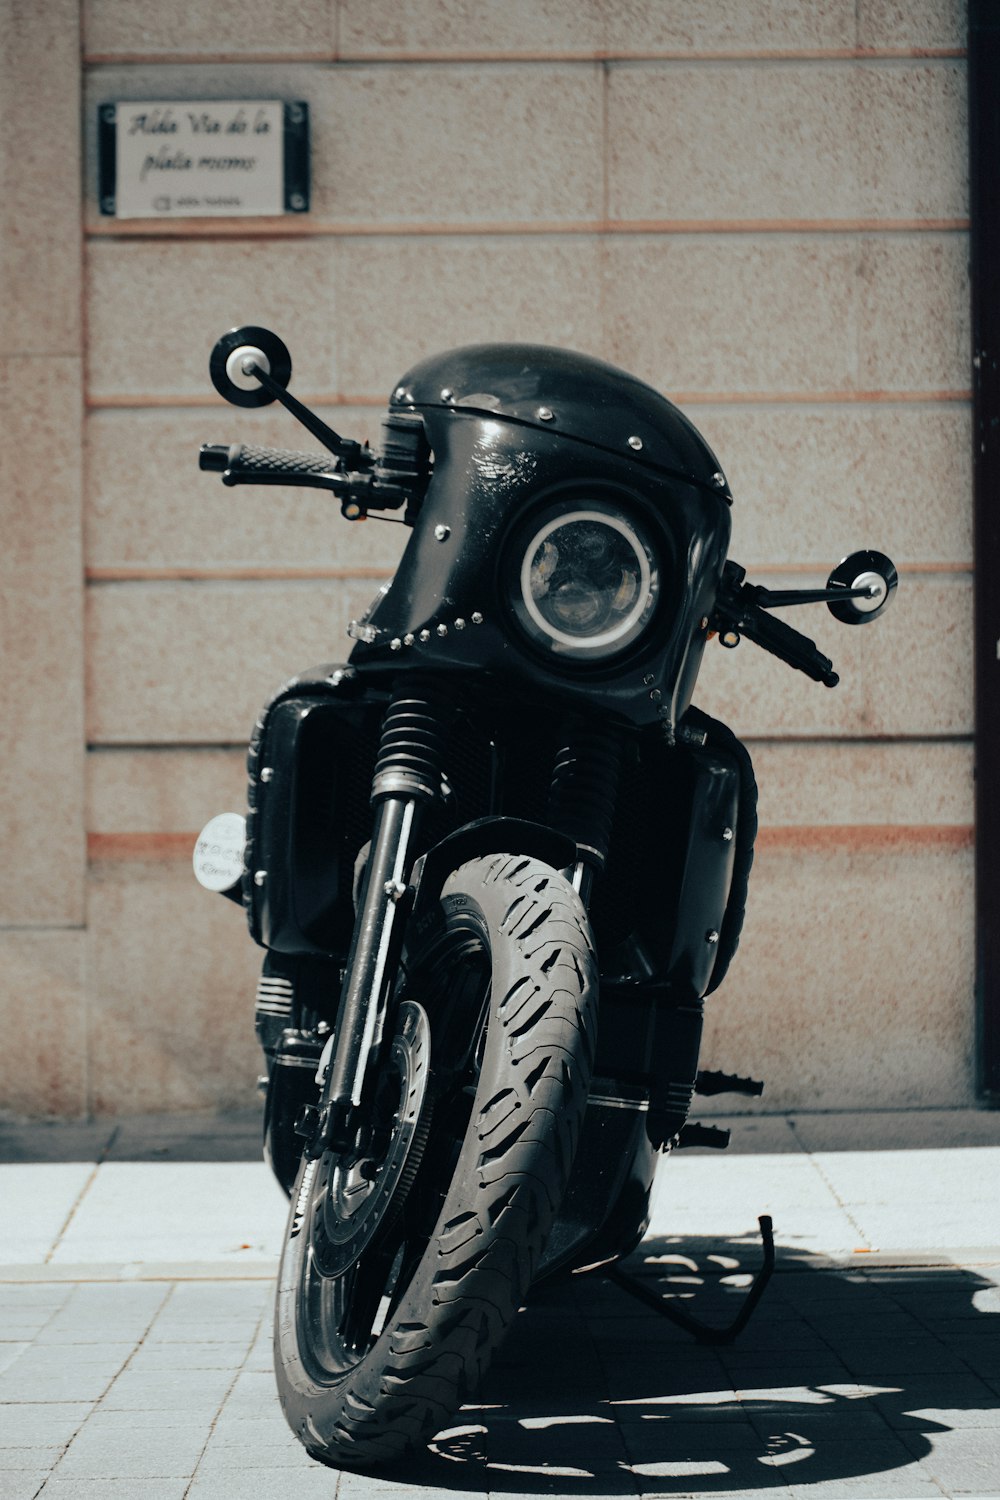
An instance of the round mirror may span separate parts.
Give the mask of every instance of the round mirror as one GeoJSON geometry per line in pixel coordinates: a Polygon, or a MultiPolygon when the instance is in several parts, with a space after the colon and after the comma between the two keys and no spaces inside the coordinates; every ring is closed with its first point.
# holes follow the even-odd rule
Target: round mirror
{"type": "Polygon", "coordinates": [[[260,327],[246,326],[228,331],[215,345],[210,356],[209,368],[213,386],[231,404],[247,407],[264,406],[275,399],[256,378],[254,370],[260,370],[283,388],[287,388],[291,375],[291,357],[284,342],[271,331],[260,327]]]}
{"type": "Polygon", "coordinates": [[[866,590],[863,596],[828,601],[828,607],[835,618],[846,624],[863,624],[877,618],[887,607],[897,586],[898,578],[895,566],[886,555],[875,551],[859,551],[848,556],[833,570],[827,581],[827,589],[866,590]]]}

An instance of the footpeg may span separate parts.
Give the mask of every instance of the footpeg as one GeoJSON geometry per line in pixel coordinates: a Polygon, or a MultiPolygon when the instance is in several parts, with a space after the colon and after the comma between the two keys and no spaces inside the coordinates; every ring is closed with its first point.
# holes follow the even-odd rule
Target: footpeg
{"type": "Polygon", "coordinates": [[[729,1129],[703,1124],[699,1122],[688,1122],[681,1128],[676,1140],[676,1148],[707,1147],[715,1149],[726,1149],[730,1143],[731,1133],[729,1129]]]}
{"type": "Polygon", "coordinates": [[[763,1081],[718,1071],[698,1071],[694,1092],[704,1096],[710,1096],[728,1092],[752,1096],[760,1096],[764,1089],[763,1081]]]}

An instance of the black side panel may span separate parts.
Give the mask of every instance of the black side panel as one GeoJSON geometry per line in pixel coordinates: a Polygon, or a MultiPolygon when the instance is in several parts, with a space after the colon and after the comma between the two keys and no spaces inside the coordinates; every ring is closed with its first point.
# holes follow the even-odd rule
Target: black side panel
{"type": "Polygon", "coordinates": [[[694,724],[704,743],[683,742],[671,748],[654,728],[626,745],[607,871],[595,890],[591,912],[604,979],[642,984],[654,980],[681,1002],[702,997],[721,981],[738,941],[756,827],[755,788],[747,752],[723,726],[699,714],[694,724]]]}
{"type": "Polygon", "coordinates": [[[248,753],[249,807],[244,894],[251,934],[258,943],[282,954],[345,956],[353,925],[353,880],[355,859],[370,833],[369,789],[384,701],[347,692],[317,673],[293,683],[269,705],[259,721],[248,753]]]}

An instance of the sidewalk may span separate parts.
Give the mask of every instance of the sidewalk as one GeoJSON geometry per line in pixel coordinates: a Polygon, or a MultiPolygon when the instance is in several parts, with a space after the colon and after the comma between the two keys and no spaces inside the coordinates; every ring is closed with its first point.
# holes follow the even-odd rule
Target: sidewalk
{"type": "Polygon", "coordinates": [[[883,1497],[1000,1496],[1000,1114],[963,1112],[736,1117],[730,1152],[684,1152],[663,1163],[650,1233],[628,1266],[648,1286],[694,1301],[705,1317],[725,1322],[760,1256],[756,1216],[773,1216],[779,1267],[752,1322],[733,1346],[703,1347],[603,1277],[580,1278],[537,1294],[515,1328],[476,1403],[424,1454],[376,1478],[331,1471],[313,1463],[287,1431],[278,1407],[270,1361],[270,1298],[287,1205],[258,1155],[257,1116],[0,1129],[0,1497],[4,1500],[182,1500],[252,1500],[466,1495],[685,1496],[883,1497]]]}

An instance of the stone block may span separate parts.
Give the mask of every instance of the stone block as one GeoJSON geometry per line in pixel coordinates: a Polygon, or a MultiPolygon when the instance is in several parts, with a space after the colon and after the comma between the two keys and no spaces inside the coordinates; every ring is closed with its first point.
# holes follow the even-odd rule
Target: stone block
{"type": "Polygon", "coordinates": [[[341,0],[339,11],[339,55],[346,59],[377,57],[436,57],[599,56],[605,44],[605,15],[601,0],[548,0],[542,5],[533,0],[510,0],[485,10],[464,0],[420,0],[403,7],[390,0],[341,0]]]}
{"type": "Polygon", "coordinates": [[[971,409],[964,403],[890,403],[812,405],[692,405],[685,409],[717,454],[735,495],[731,554],[750,568],[810,562],[821,584],[833,563],[859,547],[874,547],[889,554],[897,564],[928,563],[968,567],[972,559],[971,409]]]}
{"type": "Polygon", "coordinates": [[[754,56],[851,47],[854,39],[854,7],[850,0],[765,0],[723,0],[719,3],[692,6],[681,0],[628,0],[608,13],[608,46],[629,53],[672,56],[729,54],[754,56]]]}
{"type": "Polygon", "coordinates": [[[0,407],[5,413],[4,441],[0,453],[0,525],[4,539],[0,576],[4,601],[4,647],[0,682],[5,710],[0,728],[0,747],[8,792],[4,806],[4,859],[0,875],[0,922],[19,926],[76,925],[83,921],[84,842],[82,793],[83,677],[79,453],[80,363],[77,358],[12,357],[0,365],[0,407]]]}
{"type": "Polygon", "coordinates": [[[397,377],[421,358],[461,344],[526,340],[559,345],[606,357],[601,309],[600,242],[590,235],[540,235],[486,238],[429,236],[350,239],[340,245],[340,366],[342,390],[356,398],[387,392],[397,377]]]}
{"type": "Polygon", "coordinates": [[[857,41],[862,48],[909,49],[965,49],[967,34],[966,0],[859,0],[857,8],[857,41]]]}
{"type": "Polygon", "coordinates": [[[346,636],[347,621],[364,613],[377,589],[373,580],[322,582],[169,582],[92,585],[89,597],[89,659],[88,739],[98,744],[245,744],[261,707],[289,677],[319,663],[345,660],[353,643],[346,636]]]}
{"type": "Polygon", "coordinates": [[[755,863],[741,947],[723,987],[708,1002],[702,1063],[765,1078],[768,1109],[889,1108],[967,1105],[973,1103],[973,883],[971,850],[914,845],[891,848],[770,847],[763,845],[755,863]]]}
{"type": "Polygon", "coordinates": [[[960,218],[967,214],[967,141],[965,64],[944,60],[877,64],[852,62],[668,65],[616,65],[609,72],[608,113],[609,214],[612,220],[713,221],[960,218]]]}
{"type": "Polygon", "coordinates": [[[611,8],[594,0],[547,0],[544,5],[517,0],[484,11],[461,0],[421,0],[402,8],[386,0],[341,0],[339,54],[346,58],[391,57],[465,57],[647,55],[656,56],[749,55],[852,47],[855,34],[854,6],[847,0],[823,0],[777,4],[772,0],[732,0],[694,7],[679,0],[625,0],[611,8]]]}
{"type": "MultiPolygon", "coordinates": [[[[400,527],[373,522],[349,525],[341,516],[339,503],[329,492],[291,487],[224,487],[216,473],[201,473],[197,466],[200,444],[237,442],[321,453],[318,442],[279,407],[256,411],[228,408],[208,411],[170,410],[100,410],[89,412],[86,425],[86,562],[89,569],[211,570],[215,569],[305,570],[328,569],[338,573],[393,572],[409,533],[400,527]]],[[[319,408],[322,418],[342,435],[378,444],[383,408],[319,408]]],[[[315,328],[291,351],[296,370],[292,388],[298,390],[297,361],[319,355],[327,346],[327,335],[315,328]]]]}
{"type": "Polygon", "coordinates": [[[383,66],[326,72],[317,82],[310,107],[318,128],[329,131],[328,150],[318,134],[314,156],[317,218],[345,224],[451,224],[596,221],[603,215],[603,79],[599,66],[383,66]]]}
{"type": "Polygon", "coordinates": [[[862,390],[966,390],[971,384],[971,352],[967,236],[923,234],[867,238],[862,242],[859,269],[859,297],[858,378],[862,390]]]}
{"type": "Polygon", "coordinates": [[[215,395],[208,376],[208,356],[219,335],[243,324],[271,326],[296,353],[296,390],[303,396],[337,391],[337,369],[334,354],[334,246],[327,241],[197,242],[90,242],[88,253],[88,390],[91,398],[125,404],[137,398],[210,401],[215,395]]]}
{"type": "Polygon", "coordinates": [[[760,792],[758,809],[761,828],[839,825],[911,825],[971,828],[973,820],[973,757],[971,744],[929,740],[810,742],[763,740],[749,743],[760,792]]]}
{"type": "Polygon", "coordinates": [[[201,747],[194,749],[94,749],[88,755],[88,830],[99,835],[196,833],[215,812],[245,810],[246,794],[245,752],[241,749],[201,747]]]}
{"type": "Polygon", "coordinates": [[[250,939],[240,910],[230,902],[215,898],[196,885],[188,859],[100,861],[92,867],[88,940],[90,1000],[89,1103],[94,1115],[124,1115],[155,1111],[219,1110],[253,1105],[260,1055],[253,1031],[253,998],[262,955],[250,939]]]}
{"type": "Polygon", "coordinates": [[[0,932],[0,962],[4,976],[3,999],[0,1005],[5,1041],[0,1057],[0,1111],[10,1116],[81,1118],[87,1113],[87,1027],[85,985],[85,940],[82,931],[58,930],[0,932]]]}
{"type": "Polygon", "coordinates": [[[0,279],[4,288],[4,359],[14,355],[78,355],[80,351],[79,162],[78,127],[80,93],[78,0],[54,0],[40,7],[4,0],[0,7],[0,190],[5,211],[0,229],[0,279]]]}
{"type": "Polygon", "coordinates": [[[606,356],[669,394],[673,392],[818,395],[829,392],[962,392],[969,384],[968,299],[965,236],[958,234],[925,233],[881,235],[632,235],[616,238],[605,247],[606,356]]]}
{"type": "Polygon", "coordinates": [[[180,11],[165,11],[152,0],[82,0],[84,53],[89,59],[138,56],[193,57],[300,55],[327,57],[333,54],[336,0],[291,0],[277,9],[267,0],[214,0],[210,7],[192,6],[180,11]]]}

